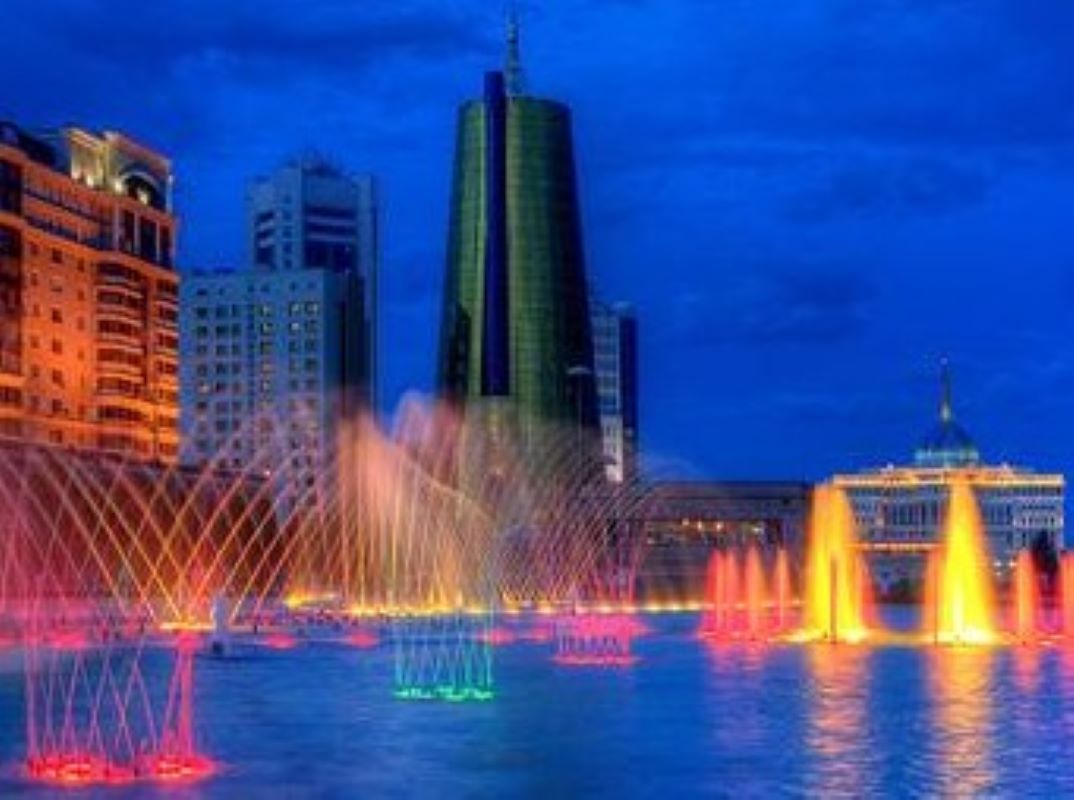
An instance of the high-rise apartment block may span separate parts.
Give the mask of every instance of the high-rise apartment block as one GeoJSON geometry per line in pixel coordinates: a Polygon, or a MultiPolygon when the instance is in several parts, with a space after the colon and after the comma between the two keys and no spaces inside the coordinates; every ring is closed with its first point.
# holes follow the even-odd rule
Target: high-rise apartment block
{"type": "Polygon", "coordinates": [[[73,127],[34,136],[11,124],[0,123],[0,433],[4,438],[113,454],[145,461],[174,462],[178,453],[178,279],[173,265],[176,222],[171,205],[172,176],[170,160],[117,132],[98,134],[73,127]]]}
{"type": "Polygon", "coordinates": [[[348,175],[323,159],[307,157],[285,165],[270,176],[254,180],[248,189],[246,201],[249,263],[255,271],[316,270],[348,275],[357,283],[360,294],[359,301],[350,306],[349,344],[361,350],[360,367],[368,372],[358,377],[367,402],[373,403],[376,393],[377,336],[376,307],[380,239],[378,193],[375,179],[368,175],[348,175]]]}
{"type": "Polygon", "coordinates": [[[226,468],[243,469],[269,448],[280,454],[295,484],[310,485],[330,459],[341,421],[369,409],[374,405],[376,365],[376,283],[378,255],[378,221],[375,184],[371,178],[349,176],[322,161],[303,160],[251,185],[247,200],[252,263],[239,271],[194,273],[184,280],[182,295],[184,461],[197,463],[213,461],[226,468]]]}

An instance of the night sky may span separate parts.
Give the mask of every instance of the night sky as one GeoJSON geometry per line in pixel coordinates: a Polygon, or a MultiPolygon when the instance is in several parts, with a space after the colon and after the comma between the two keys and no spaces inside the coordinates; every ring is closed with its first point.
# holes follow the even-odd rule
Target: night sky
{"type": "MultiPolygon", "coordinates": [[[[634,302],[642,325],[642,437],[648,465],[662,475],[817,479],[833,471],[904,460],[936,411],[936,360],[947,353],[955,366],[956,413],[990,459],[1074,472],[1074,321],[1069,310],[1074,300],[1074,3],[1054,0],[553,0],[524,8],[523,51],[529,90],[573,105],[590,276],[602,297],[634,302]]],[[[175,162],[183,269],[237,266],[244,259],[243,184],[295,153],[313,151],[381,178],[385,201],[382,406],[390,410],[406,389],[431,390],[456,105],[480,90],[483,71],[501,63],[502,11],[490,0],[401,0],[279,1],[5,0],[0,68],[0,114],[31,128],[65,123],[119,129],[170,154],[175,162]]]]}

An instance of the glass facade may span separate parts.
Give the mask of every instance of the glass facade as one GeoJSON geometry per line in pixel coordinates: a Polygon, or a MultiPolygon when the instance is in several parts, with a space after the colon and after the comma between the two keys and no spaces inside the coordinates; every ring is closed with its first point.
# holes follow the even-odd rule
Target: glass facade
{"type": "Polygon", "coordinates": [[[439,382],[443,393],[463,404],[481,397],[509,397],[517,429],[525,443],[533,443],[540,426],[550,423],[595,427],[597,418],[588,299],[569,109],[561,104],[535,98],[502,94],[502,78],[498,96],[464,104],[459,113],[440,354],[439,382]],[[484,368],[494,363],[498,372],[506,367],[506,393],[497,381],[483,380],[484,368]],[[502,147],[490,127],[501,124],[505,140],[502,147]],[[488,349],[507,345],[504,353],[490,360],[488,349]],[[506,327],[507,342],[492,338],[506,327]],[[505,258],[499,254],[501,223],[505,258]],[[502,316],[505,326],[495,324],[502,316]]]}

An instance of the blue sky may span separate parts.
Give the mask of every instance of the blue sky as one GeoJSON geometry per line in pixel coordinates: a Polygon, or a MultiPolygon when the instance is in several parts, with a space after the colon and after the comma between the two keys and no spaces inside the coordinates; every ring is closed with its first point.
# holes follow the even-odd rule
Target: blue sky
{"type": "MultiPolygon", "coordinates": [[[[1074,180],[1074,3],[1039,0],[558,0],[524,6],[523,48],[529,88],[574,106],[590,276],[604,297],[634,302],[642,325],[642,437],[649,462],[664,473],[720,477],[820,478],[832,471],[904,459],[934,413],[936,360],[945,353],[954,361],[957,412],[988,456],[1047,468],[1074,469],[1074,321],[1074,240],[1071,215],[1074,180]]],[[[243,258],[242,194],[245,182],[297,152],[316,151],[382,180],[386,215],[383,273],[385,408],[408,388],[431,389],[456,104],[480,90],[482,72],[501,59],[502,9],[486,0],[368,0],[364,2],[7,0],[0,77],[0,114],[30,126],[75,123],[123,130],[171,154],[175,160],[183,268],[235,265],[243,258]]]]}

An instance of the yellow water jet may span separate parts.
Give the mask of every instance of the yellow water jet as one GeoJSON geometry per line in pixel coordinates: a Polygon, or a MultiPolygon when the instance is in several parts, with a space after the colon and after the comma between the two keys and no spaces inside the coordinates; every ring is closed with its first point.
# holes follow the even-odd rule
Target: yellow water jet
{"type": "Polygon", "coordinates": [[[868,634],[865,616],[865,568],[858,551],[855,523],[850,504],[843,489],[833,485],[821,485],[815,490],[810,523],[802,637],[833,642],[859,642],[868,634]]]}
{"type": "Polygon", "coordinates": [[[940,546],[930,558],[927,592],[929,616],[934,641],[945,644],[988,644],[996,641],[995,604],[988,553],[984,537],[984,526],[973,489],[966,480],[959,479],[952,483],[940,546]]]}

